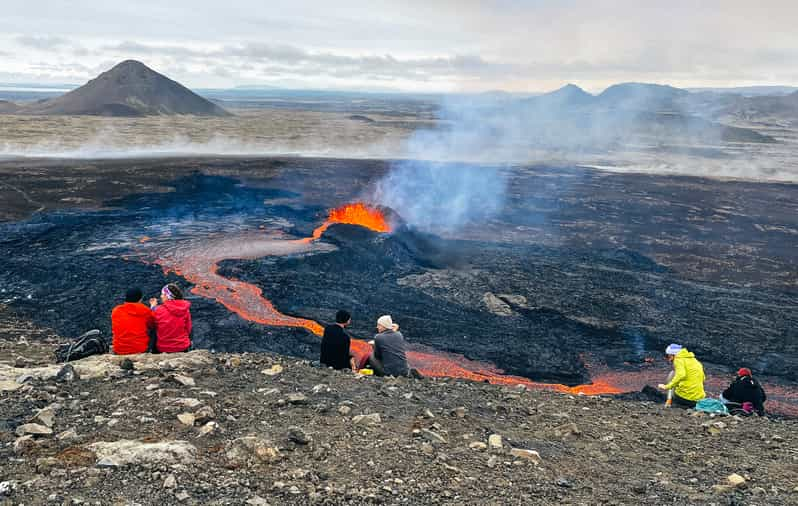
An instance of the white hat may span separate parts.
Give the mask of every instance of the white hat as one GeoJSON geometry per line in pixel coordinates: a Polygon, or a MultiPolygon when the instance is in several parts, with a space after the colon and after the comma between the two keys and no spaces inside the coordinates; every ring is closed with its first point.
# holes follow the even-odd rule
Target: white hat
{"type": "Polygon", "coordinates": [[[398,328],[398,325],[394,324],[390,315],[384,315],[379,317],[377,321],[377,325],[382,327],[386,329],[390,329],[395,330],[398,328]]]}
{"type": "Polygon", "coordinates": [[[668,355],[676,355],[684,348],[680,345],[675,343],[671,343],[666,349],[665,353],[668,355]]]}

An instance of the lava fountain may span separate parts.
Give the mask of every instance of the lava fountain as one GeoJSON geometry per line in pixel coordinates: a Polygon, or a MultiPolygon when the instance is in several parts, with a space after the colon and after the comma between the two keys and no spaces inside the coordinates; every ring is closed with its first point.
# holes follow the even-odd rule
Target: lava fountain
{"type": "Polygon", "coordinates": [[[330,210],[327,220],[313,231],[312,236],[301,240],[307,242],[312,242],[318,240],[331,225],[336,223],[358,225],[380,233],[390,232],[391,228],[383,212],[377,208],[373,207],[361,202],[358,202],[349,204],[330,210]]]}

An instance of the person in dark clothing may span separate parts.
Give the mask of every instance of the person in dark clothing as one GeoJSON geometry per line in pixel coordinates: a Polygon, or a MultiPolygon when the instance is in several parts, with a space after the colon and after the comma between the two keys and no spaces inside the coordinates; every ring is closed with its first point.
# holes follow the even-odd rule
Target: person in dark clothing
{"type": "Polygon", "coordinates": [[[753,378],[751,370],[747,368],[740,368],[735,379],[726,390],[724,390],[721,396],[721,400],[727,404],[731,403],[738,404],[742,406],[746,403],[750,403],[755,411],[761,416],[765,415],[764,404],[767,398],[763,388],[759,382],[753,378]]]}
{"type": "Polygon", "coordinates": [[[406,343],[402,334],[398,331],[399,326],[393,322],[390,315],[385,315],[378,318],[377,327],[378,332],[373,341],[373,351],[368,361],[374,371],[375,375],[382,376],[408,376],[409,370],[406,358],[406,343]]]}
{"type": "Polygon", "coordinates": [[[320,363],[338,370],[347,369],[357,370],[354,356],[350,353],[350,337],[344,329],[351,324],[351,317],[350,313],[344,310],[339,310],[336,315],[336,323],[325,327],[321,343],[320,363]]]}

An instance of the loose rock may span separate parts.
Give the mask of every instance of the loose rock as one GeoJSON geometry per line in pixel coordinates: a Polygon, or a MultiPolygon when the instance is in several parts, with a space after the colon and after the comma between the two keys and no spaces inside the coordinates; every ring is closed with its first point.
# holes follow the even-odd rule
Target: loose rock
{"type": "Polygon", "coordinates": [[[44,425],[33,423],[27,423],[17,427],[16,432],[17,436],[23,436],[27,434],[36,435],[49,435],[53,434],[53,430],[51,428],[44,425]]]}
{"type": "Polygon", "coordinates": [[[283,371],[283,367],[279,364],[274,364],[274,365],[267,369],[261,370],[262,374],[269,376],[275,376],[279,374],[283,371]]]}
{"type": "Polygon", "coordinates": [[[190,464],[194,462],[197,454],[197,448],[186,441],[177,440],[173,441],[165,441],[154,443],[146,443],[130,440],[121,440],[112,442],[97,442],[89,445],[89,449],[95,453],[98,459],[98,466],[102,460],[106,465],[121,466],[132,464],[190,464]]]}
{"type": "Polygon", "coordinates": [[[488,439],[488,444],[490,448],[495,450],[500,449],[503,447],[502,437],[497,434],[491,434],[488,439]]]}
{"type": "Polygon", "coordinates": [[[380,424],[382,420],[378,413],[372,413],[374,414],[360,415],[356,415],[352,420],[354,424],[359,425],[373,425],[380,424]]]}
{"type": "Polygon", "coordinates": [[[540,455],[537,451],[525,449],[513,448],[510,452],[511,455],[520,458],[528,460],[532,462],[536,465],[540,464],[543,461],[540,455]]]}
{"type": "Polygon", "coordinates": [[[306,445],[312,442],[312,437],[303,429],[299,427],[293,426],[288,428],[288,439],[291,441],[300,445],[306,445]]]}

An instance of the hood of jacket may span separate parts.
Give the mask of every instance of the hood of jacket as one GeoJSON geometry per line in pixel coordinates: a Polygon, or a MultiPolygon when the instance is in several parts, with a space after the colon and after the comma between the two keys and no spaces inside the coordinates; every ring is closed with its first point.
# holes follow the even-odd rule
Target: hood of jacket
{"type": "Polygon", "coordinates": [[[186,315],[189,311],[191,304],[188,300],[179,299],[181,300],[168,300],[163,303],[163,306],[168,310],[170,314],[176,317],[182,317],[186,315]]]}
{"type": "Polygon", "coordinates": [[[695,358],[695,354],[691,352],[690,352],[685,348],[683,348],[683,349],[679,351],[675,357],[676,358],[683,358],[681,359],[688,358],[695,358]]]}

